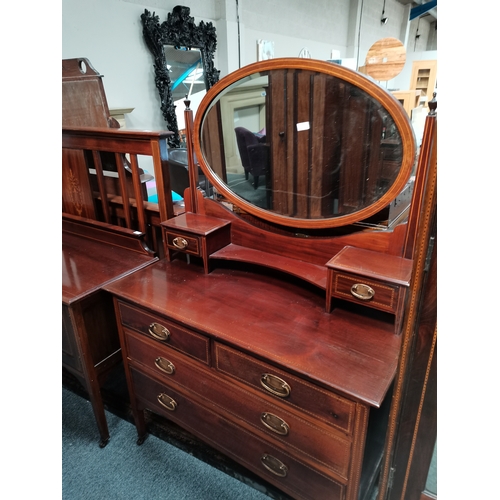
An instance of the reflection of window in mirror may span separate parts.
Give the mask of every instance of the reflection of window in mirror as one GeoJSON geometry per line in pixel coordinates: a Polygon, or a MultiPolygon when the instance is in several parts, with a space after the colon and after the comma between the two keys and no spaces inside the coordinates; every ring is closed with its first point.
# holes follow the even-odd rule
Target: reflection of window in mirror
{"type": "Polygon", "coordinates": [[[185,101],[186,95],[191,102],[190,107],[194,112],[206,93],[206,85],[203,70],[201,50],[194,48],[190,49],[184,48],[177,48],[167,45],[165,48],[165,55],[171,81],[171,90],[174,103],[181,144],[181,147],[185,145],[183,131],[185,128],[184,117],[185,101]]]}
{"type": "Polygon", "coordinates": [[[206,89],[205,81],[203,73],[201,54],[200,50],[194,48],[192,49],[183,48],[177,49],[172,46],[165,46],[165,55],[171,81],[171,90],[174,101],[185,98],[186,94],[190,95],[206,89]]]}

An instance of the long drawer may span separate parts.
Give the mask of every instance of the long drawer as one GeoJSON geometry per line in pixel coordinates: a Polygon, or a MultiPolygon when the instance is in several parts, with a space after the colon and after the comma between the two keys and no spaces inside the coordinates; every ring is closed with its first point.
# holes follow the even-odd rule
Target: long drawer
{"type": "Polygon", "coordinates": [[[119,302],[119,306],[121,321],[124,326],[132,329],[162,344],[168,345],[175,349],[201,361],[207,364],[210,362],[210,342],[208,338],[202,335],[187,329],[163,317],[155,315],[121,302],[119,302]]]}
{"type": "Polygon", "coordinates": [[[208,405],[214,405],[233,416],[236,422],[244,422],[258,431],[266,434],[275,445],[285,451],[287,450],[328,474],[333,474],[338,479],[347,481],[350,460],[351,440],[342,433],[328,426],[318,425],[309,416],[289,410],[286,404],[251,389],[246,390],[222,378],[214,371],[192,362],[184,356],[165,346],[160,346],[125,329],[128,353],[131,363],[167,384],[175,383],[181,385],[190,393],[206,400],[208,405]]]}
{"type": "Polygon", "coordinates": [[[271,394],[282,401],[349,434],[352,433],[356,407],[355,403],[291,375],[245,354],[237,351],[219,343],[215,344],[215,367],[221,372],[267,394],[271,394]]]}
{"type": "Polygon", "coordinates": [[[293,455],[275,446],[265,439],[235,423],[222,412],[200,402],[198,398],[181,389],[171,387],[132,369],[131,371],[137,399],[142,403],[143,408],[147,408],[172,420],[245,466],[267,480],[296,498],[316,500],[320,499],[341,500],[345,498],[345,486],[296,459],[293,455]]]}

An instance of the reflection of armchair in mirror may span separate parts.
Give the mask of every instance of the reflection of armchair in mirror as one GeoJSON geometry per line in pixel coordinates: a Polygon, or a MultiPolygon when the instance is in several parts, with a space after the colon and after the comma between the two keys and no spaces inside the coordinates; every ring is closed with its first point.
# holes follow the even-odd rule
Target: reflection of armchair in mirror
{"type": "Polygon", "coordinates": [[[241,182],[241,174],[232,174],[235,179],[228,184],[236,193],[258,206],[268,209],[271,205],[269,182],[269,146],[266,142],[266,136],[258,133],[254,133],[244,127],[236,127],[234,130],[237,144],[246,182],[241,182]],[[250,176],[254,191],[260,190],[254,194],[248,192],[248,182],[250,176]],[[265,182],[259,185],[259,177],[264,176],[265,182]]]}
{"type": "Polygon", "coordinates": [[[216,38],[215,27],[210,23],[200,22],[198,26],[194,23],[194,18],[190,16],[190,8],[182,6],[176,6],[168,16],[166,21],[160,24],[158,16],[145,10],[141,17],[143,25],[143,35],[146,43],[154,58],[155,80],[160,99],[160,107],[168,128],[173,134],[169,141],[170,147],[181,147],[181,139],[179,130],[184,128],[183,123],[179,128],[179,120],[183,120],[182,116],[176,115],[176,101],[184,98],[187,93],[192,102],[200,101],[204,94],[219,79],[219,71],[214,68],[213,59],[216,48],[216,38]],[[193,97],[198,94],[197,98],[193,97]]]}
{"type": "Polygon", "coordinates": [[[259,185],[259,176],[263,175],[267,175],[268,169],[268,146],[265,142],[265,136],[260,136],[243,127],[235,127],[236,139],[241,160],[245,175],[245,179],[249,179],[249,173],[253,178],[253,184],[255,190],[259,185]]]}

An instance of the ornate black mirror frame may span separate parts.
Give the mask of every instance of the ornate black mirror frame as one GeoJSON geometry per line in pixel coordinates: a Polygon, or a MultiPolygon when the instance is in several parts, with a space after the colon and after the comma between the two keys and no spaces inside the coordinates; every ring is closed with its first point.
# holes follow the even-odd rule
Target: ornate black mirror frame
{"type": "Polygon", "coordinates": [[[200,22],[198,26],[194,23],[194,18],[190,16],[190,8],[183,6],[175,6],[165,22],[160,24],[158,16],[145,9],[141,17],[143,28],[143,37],[154,58],[155,82],[160,98],[160,108],[167,123],[167,128],[174,133],[168,140],[169,147],[180,147],[180,139],[174,103],[172,97],[171,84],[164,47],[166,45],[171,45],[178,49],[182,47],[199,49],[201,53],[205,83],[207,92],[219,79],[219,72],[214,66],[213,59],[216,48],[216,30],[212,23],[200,22]]]}

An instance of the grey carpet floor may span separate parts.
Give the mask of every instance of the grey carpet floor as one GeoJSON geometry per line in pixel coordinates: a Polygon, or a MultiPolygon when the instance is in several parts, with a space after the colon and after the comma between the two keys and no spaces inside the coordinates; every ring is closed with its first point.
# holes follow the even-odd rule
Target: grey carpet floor
{"type": "Polygon", "coordinates": [[[63,387],[62,394],[62,499],[67,500],[136,500],[140,499],[157,500],[258,500],[270,499],[266,495],[150,434],[141,446],[136,445],[137,433],[134,425],[106,411],[106,415],[111,438],[105,449],[99,448],[96,426],[90,402],[63,387]]]}
{"type": "Polygon", "coordinates": [[[227,174],[228,180],[228,186],[238,195],[258,207],[268,209],[266,197],[265,177],[260,175],[259,186],[255,190],[252,184],[253,179],[250,175],[248,180],[246,180],[244,174],[227,174]]]}
{"type": "MultiPolygon", "coordinates": [[[[150,434],[141,446],[136,445],[137,433],[133,424],[108,411],[106,416],[111,439],[103,450],[98,445],[98,433],[91,405],[88,400],[63,386],[62,391],[62,500],[263,500],[271,498],[281,498],[281,495],[265,495],[266,488],[254,482],[252,487],[157,437],[150,434]]],[[[375,490],[369,500],[377,499],[375,490]]]]}

